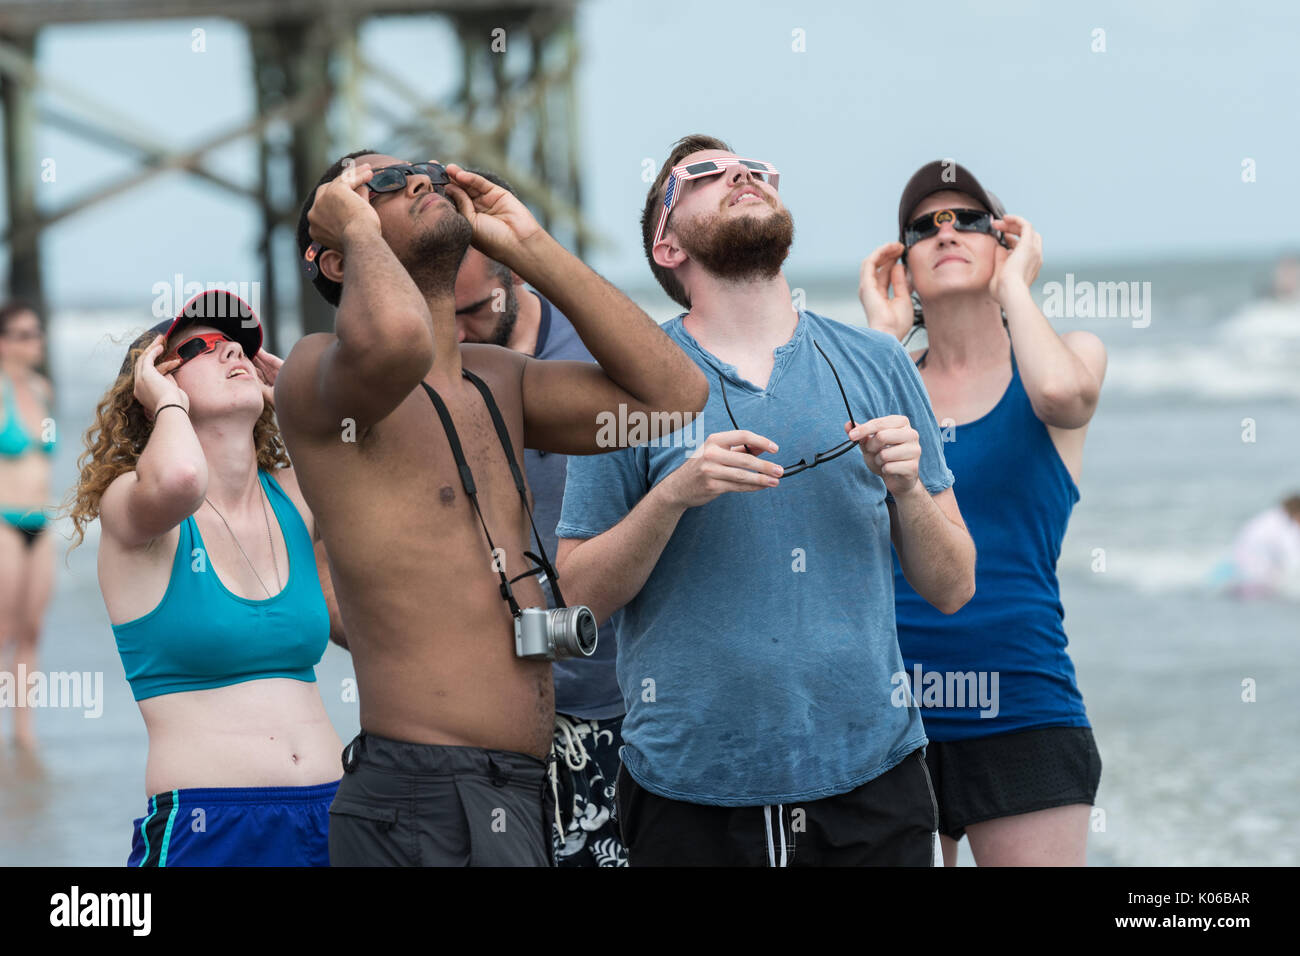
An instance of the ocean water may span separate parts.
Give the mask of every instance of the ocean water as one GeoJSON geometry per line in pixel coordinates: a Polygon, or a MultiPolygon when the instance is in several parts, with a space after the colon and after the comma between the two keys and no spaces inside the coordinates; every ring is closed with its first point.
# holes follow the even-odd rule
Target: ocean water
{"type": "MultiPolygon", "coordinates": [[[[1300,862],[1300,814],[1295,801],[1300,771],[1300,603],[1277,600],[1243,603],[1214,592],[1209,576],[1243,522],[1300,486],[1300,310],[1254,302],[1272,263],[1103,264],[1073,270],[1074,282],[1151,282],[1149,323],[1130,317],[1061,317],[1057,329],[1086,328],[1100,335],[1111,354],[1107,380],[1087,442],[1080,500],[1063,546],[1060,570],[1070,648],[1104,765],[1088,852],[1092,865],[1280,865],[1300,862]]],[[[95,528],[86,544],[62,562],[42,644],[42,670],[103,673],[102,715],[90,719],[73,709],[42,709],[36,717],[43,748],[34,760],[0,743],[0,864],[121,865],[129,850],[131,820],[142,811],[146,734],[124,679],[94,576],[95,528]]],[[[131,334],[147,325],[145,310],[102,309],[61,312],[51,320],[52,365],[59,385],[56,478],[60,495],[75,478],[75,456],[95,401],[115,373],[131,334]]],[[[357,730],[357,705],[343,701],[342,682],[352,675],[348,654],[331,645],[317,672],[327,710],[345,741],[357,730]]],[[[838,283],[806,282],[792,274],[791,285],[804,289],[809,309],[861,325],[853,275],[838,283]]],[[[658,296],[636,295],[658,320],[675,314],[658,296]]],[[[1038,282],[1065,281],[1066,271],[1045,269],[1038,282]]],[[[0,712],[0,737],[7,739],[10,715],[0,712]]],[[[960,861],[972,862],[964,842],[960,861]]]]}

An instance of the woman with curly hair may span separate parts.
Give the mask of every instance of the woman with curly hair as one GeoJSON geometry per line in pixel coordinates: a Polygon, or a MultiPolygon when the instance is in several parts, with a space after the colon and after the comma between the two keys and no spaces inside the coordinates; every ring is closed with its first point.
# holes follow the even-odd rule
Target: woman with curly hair
{"type": "MultiPolygon", "coordinates": [[[[43,506],[48,502],[55,440],[50,382],[38,372],[44,356],[43,328],[37,313],[25,303],[12,302],[0,307],[0,672],[34,674],[41,623],[50,599],[54,567],[52,537],[44,533],[48,519],[43,506]]],[[[13,709],[15,744],[29,750],[35,747],[31,708],[17,707],[13,709]]]]}
{"type": "Polygon", "coordinates": [[[211,291],[191,300],[174,321],[157,326],[137,339],[89,429],[71,513],[79,543],[89,522],[99,517],[102,531],[98,557],[99,581],[128,681],[148,729],[147,814],[136,821],[129,865],[328,865],[328,809],[341,774],[339,739],[324,709],[313,672],[331,636],[331,613],[320,583],[330,581],[311,513],[303,500],[274,420],[272,387],[281,361],[261,349],[261,325],[241,299],[211,291]]]}

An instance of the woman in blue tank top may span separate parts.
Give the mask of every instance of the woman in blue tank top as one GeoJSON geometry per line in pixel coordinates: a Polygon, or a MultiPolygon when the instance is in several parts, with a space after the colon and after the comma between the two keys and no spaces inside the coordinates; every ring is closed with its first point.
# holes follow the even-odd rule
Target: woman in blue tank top
{"type": "Polygon", "coordinates": [[[1097,403],[1107,361],[1098,337],[1082,331],[1057,335],[1028,291],[1041,266],[1042,240],[1026,220],[1009,214],[969,171],[949,161],[934,161],[916,172],[903,191],[899,209],[899,241],[878,248],[863,264],[859,293],[870,325],[904,339],[923,321],[929,347],[912,352],[945,438],[944,458],[956,477],[954,488],[977,551],[975,597],[954,615],[941,614],[910,589],[895,560],[895,594],[898,635],[912,700],[919,706],[929,742],[926,757],[935,785],[945,863],[955,865],[958,841],[967,833],[978,865],[1082,865],[1101,763],[1067,649],[1055,566],[1070,513],[1077,499],[1084,435],[1097,403]]]}
{"type": "Polygon", "coordinates": [[[224,293],[207,293],[191,301],[174,321],[162,323],[136,340],[89,428],[71,513],[80,542],[89,521],[100,519],[99,582],[126,675],[149,733],[145,814],[136,821],[129,866],[328,866],[328,809],[341,775],[341,742],[326,713],[313,671],[332,635],[342,644],[342,633],[321,589],[329,570],[322,557],[318,572],[315,525],[288,462],[274,419],[272,386],[281,361],[261,350],[261,325],[242,300],[224,293]]]}
{"type": "MultiPolygon", "coordinates": [[[[55,440],[51,383],[38,372],[44,357],[44,332],[38,314],[27,304],[15,301],[0,306],[0,672],[17,675],[38,673],[37,650],[41,628],[51,594],[54,572],[54,550],[52,536],[45,534],[55,440]]],[[[30,751],[36,746],[31,707],[0,708],[13,714],[13,742],[30,751]]]]}

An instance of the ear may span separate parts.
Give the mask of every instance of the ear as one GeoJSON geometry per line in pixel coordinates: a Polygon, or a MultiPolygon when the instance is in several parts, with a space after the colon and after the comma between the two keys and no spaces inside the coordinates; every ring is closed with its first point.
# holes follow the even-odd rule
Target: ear
{"type": "Polygon", "coordinates": [[[331,249],[323,249],[317,259],[318,268],[324,277],[339,284],[343,283],[343,256],[341,252],[331,249]]]}
{"type": "Polygon", "coordinates": [[[675,242],[675,238],[670,231],[665,231],[663,238],[652,248],[652,259],[658,265],[667,269],[674,269],[690,257],[675,242]]]}

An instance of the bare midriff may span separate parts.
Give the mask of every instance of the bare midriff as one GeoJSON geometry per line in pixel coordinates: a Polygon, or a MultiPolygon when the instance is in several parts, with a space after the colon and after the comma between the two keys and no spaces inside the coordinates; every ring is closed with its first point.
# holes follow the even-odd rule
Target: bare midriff
{"type": "Polygon", "coordinates": [[[16,458],[0,458],[0,507],[21,510],[40,510],[48,504],[52,467],[51,456],[44,454],[33,444],[26,453],[16,458]]]}
{"type": "Polygon", "coordinates": [[[319,684],[284,678],[266,678],[217,688],[168,694],[138,702],[150,737],[145,783],[147,795],[186,788],[307,787],[340,779],[342,744],[324,708],[319,684]]]}

